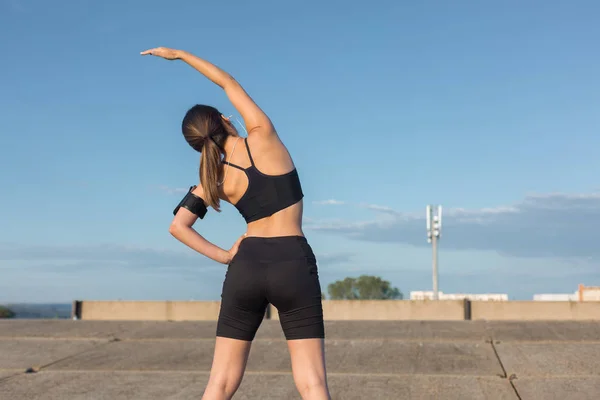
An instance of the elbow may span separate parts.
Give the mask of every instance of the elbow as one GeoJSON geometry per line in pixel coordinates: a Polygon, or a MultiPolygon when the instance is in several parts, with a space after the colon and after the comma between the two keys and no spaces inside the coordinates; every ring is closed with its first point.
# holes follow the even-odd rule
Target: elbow
{"type": "Polygon", "coordinates": [[[234,77],[228,74],[226,74],[226,75],[222,82],[220,86],[226,91],[234,87],[239,87],[240,85],[234,77]]]}
{"type": "Polygon", "coordinates": [[[184,228],[180,223],[178,223],[172,222],[169,227],[169,232],[173,237],[178,238],[181,234],[181,233],[184,228]]]}

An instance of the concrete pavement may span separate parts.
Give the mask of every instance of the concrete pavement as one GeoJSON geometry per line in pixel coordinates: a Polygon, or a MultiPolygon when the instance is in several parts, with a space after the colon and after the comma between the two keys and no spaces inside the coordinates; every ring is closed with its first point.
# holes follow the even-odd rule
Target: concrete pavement
{"type": "MultiPolygon", "coordinates": [[[[496,399],[500,400],[561,399],[572,400],[600,398],[600,322],[547,322],[423,321],[326,321],[326,352],[329,383],[333,399],[496,399]]],[[[192,322],[29,320],[2,320],[0,324],[0,400],[109,399],[199,399],[208,378],[214,343],[215,321],[192,322]]],[[[252,347],[246,375],[234,399],[299,399],[292,377],[286,344],[278,321],[265,320],[252,347]]]]}

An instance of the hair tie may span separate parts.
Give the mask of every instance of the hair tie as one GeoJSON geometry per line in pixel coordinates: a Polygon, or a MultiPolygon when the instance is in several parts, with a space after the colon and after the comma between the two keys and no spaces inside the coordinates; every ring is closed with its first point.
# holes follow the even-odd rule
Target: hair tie
{"type": "Polygon", "coordinates": [[[209,135],[208,137],[217,147],[220,151],[223,151],[222,147],[218,144],[212,135],[209,135]]]}

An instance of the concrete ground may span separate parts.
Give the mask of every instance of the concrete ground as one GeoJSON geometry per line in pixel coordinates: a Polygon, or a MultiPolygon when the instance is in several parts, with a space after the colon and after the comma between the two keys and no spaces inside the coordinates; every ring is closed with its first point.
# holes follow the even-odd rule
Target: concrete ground
{"type": "MultiPolygon", "coordinates": [[[[326,326],[326,353],[329,383],[333,399],[418,399],[579,400],[600,398],[600,322],[497,322],[475,321],[439,322],[406,321],[327,321],[326,326]]],[[[159,399],[200,399],[207,381],[212,358],[215,322],[131,322],[48,320],[2,320],[0,324],[0,400],[159,399]]],[[[234,399],[300,399],[292,379],[286,344],[278,322],[265,320],[252,347],[245,377],[234,399]]]]}

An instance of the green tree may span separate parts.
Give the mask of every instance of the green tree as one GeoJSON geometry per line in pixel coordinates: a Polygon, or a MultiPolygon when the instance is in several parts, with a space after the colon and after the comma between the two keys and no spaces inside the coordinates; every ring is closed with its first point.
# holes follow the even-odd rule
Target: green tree
{"type": "Polygon", "coordinates": [[[15,317],[15,313],[11,310],[5,307],[1,306],[0,307],[0,319],[5,318],[13,318],[15,317]]]}
{"type": "Polygon", "coordinates": [[[357,278],[348,277],[343,280],[339,280],[328,285],[328,290],[329,298],[333,300],[377,300],[402,299],[403,295],[398,288],[392,287],[390,282],[376,276],[362,275],[357,278]]]}

